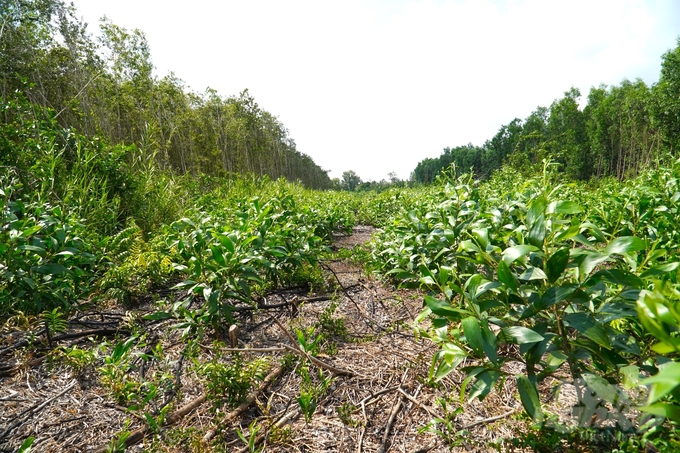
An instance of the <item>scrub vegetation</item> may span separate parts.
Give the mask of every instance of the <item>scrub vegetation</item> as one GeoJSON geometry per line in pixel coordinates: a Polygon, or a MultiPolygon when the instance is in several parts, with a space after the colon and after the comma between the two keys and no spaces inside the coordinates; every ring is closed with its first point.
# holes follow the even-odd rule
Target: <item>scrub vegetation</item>
{"type": "Polygon", "coordinates": [[[677,451],[680,446],[680,281],[680,159],[680,45],[663,56],[660,82],[649,88],[639,81],[592,90],[582,110],[575,89],[524,121],[513,121],[482,147],[448,148],[441,158],[420,162],[410,181],[363,182],[351,169],[335,182],[296,146],[278,119],[258,106],[246,90],[237,96],[189,92],[175,76],[156,79],[144,35],[103,21],[101,38],[93,40],[74,9],[57,0],[0,0],[0,383],[0,450],[5,451],[72,451],[90,447],[119,452],[135,445],[145,451],[463,451],[677,451]]]}

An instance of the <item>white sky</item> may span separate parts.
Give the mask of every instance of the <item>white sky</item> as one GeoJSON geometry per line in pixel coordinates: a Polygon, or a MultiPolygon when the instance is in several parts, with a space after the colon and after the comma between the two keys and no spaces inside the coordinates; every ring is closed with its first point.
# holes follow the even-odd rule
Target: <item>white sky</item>
{"type": "Polygon", "coordinates": [[[538,105],[547,106],[572,86],[578,87],[585,99],[591,86],[619,84],[623,79],[641,78],[650,85],[658,80],[662,53],[676,46],[680,31],[680,1],[674,0],[313,0],[164,0],[74,0],[80,14],[95,32],[100,17],[106,14],[118,26],[141,29],[147,36],[158,77],[172,71],[194,91],[202,92],[208,86],[229,97],[247,88],[261,107],[280,118],[299,148],[335,178],[351,168],[365,180],[381,180],[392,170],[405,179],[423,157],[437,157],[445,146],[481,145],[515,117],[526,118],[538,105]]]}

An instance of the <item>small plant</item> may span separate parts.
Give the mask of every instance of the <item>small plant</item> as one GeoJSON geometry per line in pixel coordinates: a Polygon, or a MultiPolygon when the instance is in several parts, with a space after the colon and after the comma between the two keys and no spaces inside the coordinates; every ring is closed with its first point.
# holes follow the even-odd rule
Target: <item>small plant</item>
{"type": "Polygon", "coordinates": [[[253,420],[248,429],[248,431],[243,431],[239,429],[235,429],[238,436],[247,446],[249,453],[259,453],[264,450],[264,446],[257,448],[257,435],[261,428],[261,427],[257,425],[257,420],[253,420]]]}
{"type": "Polygon", "coordinates": [[[240,354],[234,354],[231,363],[221,363],[218,358],[198,367],[199,374],[205,378],[208,396],[213,403],[213,410],[224,404],[230,407],[235,407],[242,403],[256,380],[262,380],[269,363],[264,359],[258,359],[245,364],[240,354]]]}
{"type": "Polygon", "coordinates": [[[344,424],[350,427],[354,427],[359,426],[359,421],[355,420],[352,415],[357,409],[357,407],[345,401],[342,405],[338,406],[337,410],[338,416],[342,422],[344,424]]]}
{"type": "Polygon", "coordinates": [[[56,333],[60,333],[65,332],[68,328],[68,321],[63,313],[58,306],[51,311],[44,311],[41,316],[45,324],[45,326],[48,332],[48,337],[56,333]]]}
{"type": "Polygon", "coordinates": [[[326,393],[332,381],[330,376],[326,376],[322,369],[318,369],[318,384],[315,385],[310,375],[308,366],[304,365],[298,369],[297,373],[302,379],[300,386],[300,393],[296,400],[300,406],[302,412],[306,422],[309,423],[316,409],[320,397],[326,393]]]}
{"type": "Polygon", "coordinates": [[[123,428],[118,435],[111,439],[106,449],[106,453],[124,453],[127,447],[126,442],[127,438],[130,436],[131,432],[129,429],[131,422],[129,419],[126,419],[123,428]]]}

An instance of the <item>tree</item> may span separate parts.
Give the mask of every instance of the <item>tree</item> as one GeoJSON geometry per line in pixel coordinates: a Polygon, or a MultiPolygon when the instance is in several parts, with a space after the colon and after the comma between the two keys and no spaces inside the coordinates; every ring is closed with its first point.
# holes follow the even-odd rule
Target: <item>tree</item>
{"type": "Polygon", "coordinates": [[[362,182],[360,177],[352,170],[349,170],[342,173],[342,188],[345,190],[354,191],[362,182]]]}
{"type": "Polygon", "coordinates": [[[658,84],[653,88],[654,100],[652,111],[655,122],[662,132],[664,140],[670,148],[671,152],[675,152],[680,146],[680,38],[678,38],[678,45],[674,50],[670,50],[665,53],[662,58],[662,65],[660,78],[658,84]]]}

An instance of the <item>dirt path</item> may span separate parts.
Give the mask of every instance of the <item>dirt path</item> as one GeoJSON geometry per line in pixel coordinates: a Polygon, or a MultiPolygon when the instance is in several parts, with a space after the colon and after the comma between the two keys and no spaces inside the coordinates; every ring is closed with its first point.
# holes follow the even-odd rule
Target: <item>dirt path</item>
{"type": "MultiPolygon", "coordinates": [[[[249,451],[236,430],[247,432],[252,423],[261,428],[253,437],[266,452],[399,452],[498,451],[492,446],[527,424],[514,415],[521,409],[511,390],[491,393],[484,401],[465,406],[465,412],[458,412],[461,376],[453,373],[437,386],[427,386],[428,371],[435,348],[429,340],[415,338],[411,324],[422,308],[422,295],[415,291],[397,290],[364,274],[361,268],[342,259],[321,263],[326,280],[336,289],[333,294],[307,294],[289,290],[269,295],[265,303],[276,308],[241,315],[238,345],[244,362],[263,356],[273,364],[282,363],[296,345],[289,336],[300,330],[308,343],[323,333],[315,364],[305,366],[304,359],[287,368],[242,411],[231,419],[227,409],[215,410],[210,402],[200,401],[206,390],[194,368],[179,357],[186,348],[177,330],[169,330],[166,321],[147,323],[148,344],[162,345],[165,362],[134,371],[149,376],[163,372],[181,384],[177,395],[169,395],[175,410],[189,403],[196,404],[181,417],[166,417],[175,423],[162,428],[159,435],[148,434],[126,451],[249,451]],[[316,408],[306,420],[300,409],[301,389],[315,389],[316,408]],[[438,426],[448,437],[418,431],[435,417],[447,418],[449,425],[438,426]],[[305,368],[311,384],[304,384],[305,368]]],[[[36,437],[32,452],[89,452],[109,444],[128,425],[129,432],[150,425],[115,402],[101,383],[94,367],[86,367],[78,373],[60,363],[42,361],[40,348],[20,348],[2,353],[0,346],[0,424],[0,451],[14,451],[28,435],[36,437]]],[[[116,309],[81,315],[81,325],[73,324],[69,333],[98,328],[129,329],[130,322],[141,314],[116,309]]],[[[335,248],[361,247],[374,231],[368,227],[358,227],[353,235],[337,237],[335,248]]],[[[201,347],[200,361],[228,359],[230,353],[219,355],[206,338],[201,347]]],[[[79,337],[75,344],[85,349],[91,344],[79,337]]],[[[62,344],[74,345],[74,339],[65,339],[62,344]]]]}

